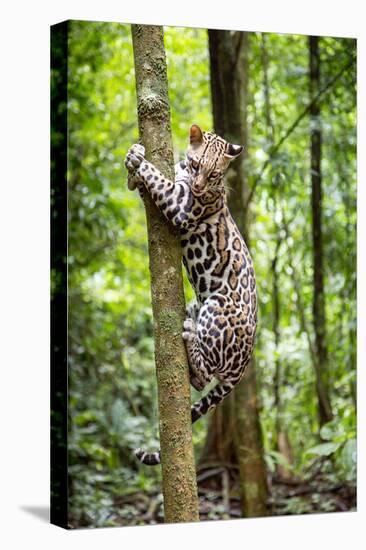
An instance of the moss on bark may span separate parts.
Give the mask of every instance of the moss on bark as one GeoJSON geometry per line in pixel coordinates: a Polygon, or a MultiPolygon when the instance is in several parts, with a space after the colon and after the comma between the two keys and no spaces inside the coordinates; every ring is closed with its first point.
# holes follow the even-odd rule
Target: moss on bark
{"type": "MultiPolygon", "coordinates": [[[[181,263],[182,257],[179,235],[173,226],[164,218],[146,191],[144,201],[146,211],[151,279],[152,304],[154,321],[155,355],[158,389],[160,435],[165,522],[195,521],[199,520],[197,489],[192,437],[188,365],[184,343],[181,336],[185,310],[181,263]]],[[[146,157],[169,179],[174,179],[174,167],[170,123],[170,113],[163,30],[160,26],[131,25],[134,53],[140,139],[145,148],[146,157]]]]}

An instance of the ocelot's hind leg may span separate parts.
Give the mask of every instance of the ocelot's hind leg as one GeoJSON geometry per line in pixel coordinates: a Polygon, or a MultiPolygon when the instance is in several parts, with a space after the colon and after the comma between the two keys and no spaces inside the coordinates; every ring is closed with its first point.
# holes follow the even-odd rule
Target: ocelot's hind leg
{"type": "Polygon", "coordinates": [[[200,307],[196,300],[193,300],[187,305],[186,310],[187,318],[191,318],[194,322],[195,323],[197,322],[198,316],[200,309],[200,307]]]}
{"type": "Polygon", "coordinates": [[[190,382],[195,389],[201,392],[207,384],[211,381],[212,376],[209,376],[204,364],[200,350],[195,321],[191,318],[187,318],[183,323],[184,331],[182,336],[185,342],[189,363],[190,373],[190,382]]]}

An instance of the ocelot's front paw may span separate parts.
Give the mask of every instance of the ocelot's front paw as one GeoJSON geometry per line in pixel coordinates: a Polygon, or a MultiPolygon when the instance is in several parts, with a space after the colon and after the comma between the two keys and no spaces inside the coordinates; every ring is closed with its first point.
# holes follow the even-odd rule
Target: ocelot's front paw
{"type": "Polygon", "coordinates": [[[144,156],[145,154],[145,149],[142,145],[138,144],[134,144],[129,150],[126,156],[125,161],[125,165],[128,171],[132,173],[138,168],[143,160],[145,160],[144,156]]]}
{"type": "Polygon", "coordinates": [[[142,145],[138,144],[134,144],[129,150],[126,156],[125,161],[125,165],[128,171],[128,180],[127,185],[130,190],[135,190],[141,182],[141,177],[137,174],[137,170],[141,163],[144,159],[145,149],[142,145]]]}

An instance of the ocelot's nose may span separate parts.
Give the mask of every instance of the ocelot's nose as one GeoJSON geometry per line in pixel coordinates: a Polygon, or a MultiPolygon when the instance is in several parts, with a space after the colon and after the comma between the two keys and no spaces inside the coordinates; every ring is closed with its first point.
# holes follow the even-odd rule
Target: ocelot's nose
{"type": "Polygon", "coordinates": [[[197,180],[199,181],[196,180],[192,186],[192,192],[197,195],[199,195],[203,193],[205,189],[205,182],[201,179],[197,180]]]}
{"type": "Polygon", "coordinates": [[[193,186],[192,188],[193,194],[198,196],[199,195],[203,194],[205,188],[203,187],[205,186],[193,186]]]}

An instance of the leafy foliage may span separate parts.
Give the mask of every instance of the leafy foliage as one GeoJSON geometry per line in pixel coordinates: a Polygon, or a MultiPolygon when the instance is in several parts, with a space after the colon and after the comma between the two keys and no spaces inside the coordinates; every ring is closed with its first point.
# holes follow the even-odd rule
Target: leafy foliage
{"type": "MultiPolygon", "coordinates": [[[[313,343],[312,324],[312,269],[309,138],[309,117],[304,117],[283,143],[275,155],[271,157],[271,145],[279,141],[309,103],[307,36],[251,35],[251,57],[249,115],[250,129],[249,174],[254,183],[269,155],[270,162],[256,186],[252,245],[259,287],[260,323],[258,332],[257,351],[263,407],[262,419],[266,445],[269,452],[276,439],[276,409],[273,405],[273,382],[276,356],[280,361],[281,420],[292,444],[293,466],[298,474],[302,472],[311,455],[310,449],[328,455],[340,449],[333,440],[319,444],[315,379],[310,347],[313,343]],[[271,321],[273,313],[271,264],[279,241],[278,264],[280,315],[280,342],[276,349],[271,321]],[[265,96],[263,55],[266,54],[271,124],[274,134],[268,126],[268,103],[265,96]]],[[[322,159],[323,210],[327,331],[327,345],[329,354],[331,397],[336,426],[345,422],[344,433],[351,439],[355,437],[355,368],[356,313],[355,300],[356,247],[355,84],[355,64],[348,68],[321,99],[321,124],[323,140],[322,159]]],[[[326,38],[321,40],[321,86],[325,87],[355,55],[355,44],[353,40],[326,38]]]]}

